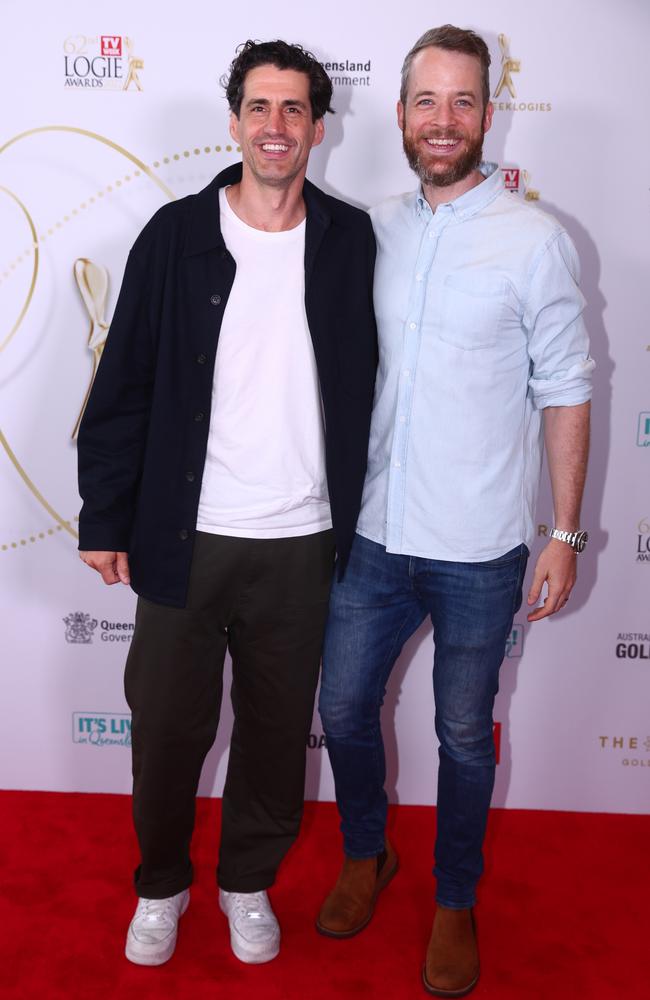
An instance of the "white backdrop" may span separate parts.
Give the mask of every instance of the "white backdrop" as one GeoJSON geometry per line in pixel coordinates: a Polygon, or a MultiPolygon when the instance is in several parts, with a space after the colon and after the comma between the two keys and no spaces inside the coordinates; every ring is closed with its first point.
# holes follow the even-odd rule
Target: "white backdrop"
{"type": "MultiPolygon", "coordinates": [[[[402,155],[394,111],[402,57],[423,30],[448,21],[477,29],[490,43],[493,95],[506,59],[509,73],[486,144],[487,158],[500,161],[515,197],[527,197],[560,218],[579,247],[596,374],[591,467],[583,520],[592,540],[580,560],[580,580],[565,613],[528,628],[520,611],[504,666],[496,713],[500,754],[494,803],[514,807],[645,812],[650,792],[650,382],[647,101],[650,12],[646,0],[548,2],[538,7],[495,0],[457,0],[430,5],[404,0],[398,6],[332,0],[319,8],[253,0],[231,11],[194,0],[168,10],[154,0],[25,4],[2,0],[0,10],[6,42],[0,66],[3,111],[0,129],[0,442],[2,610],[1,785],[8,788],[126,792],[130,789],[129,720],[122,690],[122,668],[132,630],[135,597],[124,587],[107,588],[76,557],[76,450],[72,435],[116,299],[128,249],[146,220],[165,200],[198,190],[238,155],[228,135],[226,103],[217,81],[247,37],[300,41],[334,67],[336,116],[327,116],[327,140],[312,155],[309,176],[326,190],[366,207],[415,184],[402,155]]],[[[408,645],[393,674],[384,714],[392,800],[428,804],[435,799],[436,762],[431,683],[432,639],[424,627],[408,645]]],[[[309,755],[308,797],[330,799],[334,792],[319,722],[315,717],[309,755]]],[[[218,738],[204,769],[201,792],[219,795],[225,771],[231,716],[226,702],[218,738]]],[[[547,486],[539,507],[540,534],[552,518],[547,486]]]]}

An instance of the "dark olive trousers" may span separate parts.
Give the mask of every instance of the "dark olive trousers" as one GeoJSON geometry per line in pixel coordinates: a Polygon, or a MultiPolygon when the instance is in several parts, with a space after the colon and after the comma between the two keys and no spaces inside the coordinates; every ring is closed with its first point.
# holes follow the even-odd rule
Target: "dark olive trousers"
{"type": "Polygon", "coordinates": [[[132,713],[133,815],[142,858],[134,877],[139,897],[166,898],[187,888],[192,880],[190,849],[195,813],[195,798],[203,762],[214,741],[219,720],[226,649],[231,653],[234,721],[223,801],[221,838],[217,881],[227,891],[254,892],[271,886],[281,860],[297,836],[302,815],[307,740],[311,722],[334,559],[334,541],[332,530],[306,536],[275,539],[242,539],[197,532],[187,604],[182,610],[138,599],[135,630],[124,674],[126,697],[132,713]]]}

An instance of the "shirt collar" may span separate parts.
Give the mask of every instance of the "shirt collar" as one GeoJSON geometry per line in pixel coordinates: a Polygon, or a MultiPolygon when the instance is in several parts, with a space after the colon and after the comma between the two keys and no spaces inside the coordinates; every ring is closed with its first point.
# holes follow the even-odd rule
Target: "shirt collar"
{"type": "MultiPolygon", "coordinates": [[[[437,211],[444,209],[452,214],[459,220],[475,215],[489,204],[504,189],[503,176],[496,163],[486,161],[482,161],[479,168],[485,179],[480,183],[455,199],[439,205],[437,211]]],[[[421,187],[414,193],[414,204],[415,212],[418,217],[429,217],[433,214],[421,187]]]]}

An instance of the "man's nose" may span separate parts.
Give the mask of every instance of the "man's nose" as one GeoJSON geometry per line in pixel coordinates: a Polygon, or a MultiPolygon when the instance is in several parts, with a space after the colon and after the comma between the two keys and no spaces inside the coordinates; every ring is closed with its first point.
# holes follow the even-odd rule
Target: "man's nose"
{"type": "Polygon", "coordinates": [[[278,133],[283,131],[284,125],[282,111],[282,109],[278,107],[272,107],[269,112],[266,125],[267,130],[272,133],[278,133]]]}

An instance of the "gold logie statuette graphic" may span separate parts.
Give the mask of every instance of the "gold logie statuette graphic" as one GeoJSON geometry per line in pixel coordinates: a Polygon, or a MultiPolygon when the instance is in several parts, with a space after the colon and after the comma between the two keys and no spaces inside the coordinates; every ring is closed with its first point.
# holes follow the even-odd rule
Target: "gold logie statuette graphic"
{"type": "Polygon", "coordinates": [[[142,92],[143,88],[138,75],[138,70],[144,69],[144,60],[133,55],[133,40],[125,36],[124,42],[128,51],[128,71],[123,88],[124,91],[128,90],[132,82],[138,90],[142,92]]]}
{"type": "Polygon", "coordinates": [[[530,185],[530,175],[529,170],[523,169],[522,172],[524,191],[525,192],[524,197],[526,201],[538,201],[540,198],[540,192],[531,188],[530,185]]]}
{"type": "Polygon", "coordinates": [[[515,60],[510,57],[509,48],[509,40],[503,33],[498,35],[498,41],[502,56],[501,60],[502,66],[502,70],[500,79],[494,94],[495,99],[499,97],[504,88],[507,88],[512,98],[516,98],[516,94],[513,81],[511,75],[514,72],[520,72],[520,60],[515,60]]]}
{"type": "Polygon", "coordinates": [[[71,437],[76,440],[83,415],[88,401],[108,332],[108,324],[105,320],[104,316],[108,287],[108,273],[106,269],[85,258],[78,258],[74,264],[74,275],[82,298],[90,318],[90,328],[88,338],[88,347],[92,353],[92,370],[90,382],[82,406],[71,437]]]}

